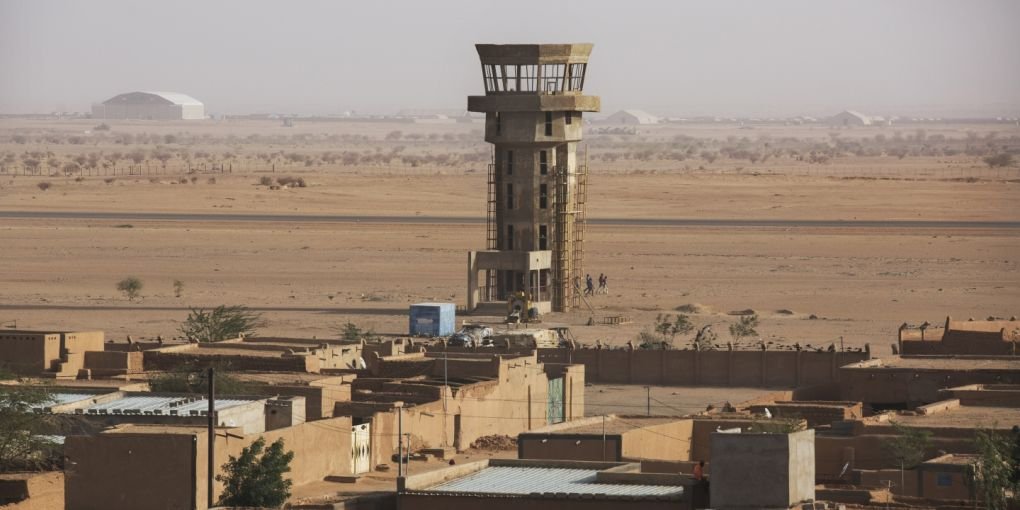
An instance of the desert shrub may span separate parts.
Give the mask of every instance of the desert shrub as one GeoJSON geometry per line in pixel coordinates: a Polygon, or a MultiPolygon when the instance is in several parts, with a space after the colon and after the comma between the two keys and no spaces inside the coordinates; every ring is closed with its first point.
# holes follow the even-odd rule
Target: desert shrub
{"type": "Polygon", "coordinates": [[[207,184],[215,184],[217,183],[217,179],[215,177],[211,177],[207,179],[207,184]]]}
{"type": "Polygon", "coordinates": [[[306,183],[303,178],[295,178],[287,176],[278,177],[277,181],[281,186],[298,187],[302,188],[306,187],[306,183]]]}
{"type": "Polygon", "coordinates": [[[111,129],[109,125],[105,123],[101,123],[93,128],[94,131],[108,131],[111,129]]]}
{"type": "Polygon", "coordinates": [[[986,156],[983,160],[990,168],[999,167],[1007,167],[1015,165],[1015,160],[1012,154],[1006,153],[1001,153],[993,156],[986,156]]]}
{"type": "Polygon", "coordinates": [[[112,184],[116,179],[112,177],[111,177],[103,179],[103,182],[108,185],[112,184]]]}
{"type": "Polygon", "coordinates": [[[258,329],[267,325],[261,313],[253,312],[244,306],[230,306],[222,305],[208,312],[203,309],[192,308],[188,316],[178,330],[187,338],[200,342],[216,342],[243,336],[254,337],[258,329]]]}
{"type": "Polygon", "coordinates": [[[738,322],[734,323],[729,326],[729,331],[735,342],[738,344],[745,338],[758,336],[756,328],[759,324],[759,318],[757,314],[752,314],[750,315],[745,315],[740,317],[738,322]]]}
{"type": "Polygon", "coordinates": [[[266,186],[270,186],[273,185],[274,181],[272,177],[266,176],[261,176],[258,183],[260,185],[266,186]]]}
{"type": "Polygon", "coordinates": [[[140,291],[143,287],[143,282],[138,278],[133,276],[129,276],[118,282],[116,285],[116,290],[123,292],[130,301],[139,296],[140,291]]]}
{"type": "Polygon", "coordinates": [[[52,186],[51,182],[44,181],[42,182],[37,183],[37,186],[40,190],[45,191],[51,188],[52,186]]]}

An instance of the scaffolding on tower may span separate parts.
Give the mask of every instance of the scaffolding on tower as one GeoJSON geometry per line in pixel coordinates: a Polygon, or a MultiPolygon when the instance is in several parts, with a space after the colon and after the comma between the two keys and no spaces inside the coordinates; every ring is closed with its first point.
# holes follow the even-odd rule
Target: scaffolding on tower
{"type": "MultiPolygon", "coordinates": [[[[574,282],[580,282],[584,274],[583,262],[584,258],[584,242],[586,222],[586,206],[588,171],[587,158],[587,146],[585,152],[584,164],[579,166],[576,172],[576,201],[573,230],[573,252],[572,269],[574,282]]],[[[572,293],[571,307],[580,307],[582,296],[582,290],[576,285],[572,293]]]]}
{"type": "MultiPolygon", "coordinates": [[[[488,167],[487,196],[487,250],[498,250],[498,230],[496,214],[497,203],[496,188],[497,190],[495,157],[492,153],[488,167]]],[[[495,270],[486,270],[484,279],[485,285],[481,292],[486,301],[494,299],[496,291],[496,285],[497,275],[495,270]]]]}

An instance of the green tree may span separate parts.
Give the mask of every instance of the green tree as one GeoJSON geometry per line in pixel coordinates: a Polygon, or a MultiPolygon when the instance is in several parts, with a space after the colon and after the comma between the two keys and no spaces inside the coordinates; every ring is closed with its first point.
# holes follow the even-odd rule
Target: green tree
{"type": "MultiPolygon", "coordinates": [[[[164,373],[156,375],[149,380],[150,389],[154,392],[175,393],[193,393],[206,394],[208,390],[208,383],[207,370],[203,367],[196,365],[185,365],[164,373]]],[[[221,367],[215,367],[214,373],[215,391],[217,395],[249,395],[253,393],[249,384],[238,379],[227,370],[221,367]]]]}
{"type": "Polygon", "coordinates": [[[975,436],[975,450],[978,456],[978,462],[970,467],[968,475],[972,485],[976,490],[976,497],[990,510],[1005,510],[1008,506],[1009,496],[1016,493],[1018,487],[1014,478],[1015,462],[1012,455],[1014,446],[1009,437],[992,430],[977,430],[975,436]]]}
{"type": "Polygon", "coordinates": [[[216,476],[217,480],[224,483],[224,491],[220,501],[221,505],[274,508],[283,505],[289,496],[292,481],[284,478],[284,474],[290,471],[290,464],[294,455],[292,451],[285,452],[283,439],[279,439],[265,449],[265,438],[261,437],[249,446],[243,449],[238,457],[230,456],[228,462],[223,465],[224,474],[216,476]]]}
{"type": "Polygon", "coordinates": [[[241,336],[251,337],[256,335],[258,329],[268,324],[263,318],[261,313],[253,312],[244,306],[228,306],[222,305],[208,312],[203,309],[192,308],[188,316],[178,330],[187,338],[200,342],[217,342],[241,336]]]}
{"type": "Polygon", "coordinates": [[[694,327],[688,316],[684,314],[678,314],[674,317],[668,314],[660,314],[656,317],[655,330],[662,338],[662,342],[668,342],[671,346],[677,335],[690,333],[694,327]]]}
{"type": "Polygon", "coordinates": [[[729,331],[735,342],[738,344],[745,338],[758,336],[756,329],[759,324],[759,318],[757,314],[742,315],[738,322],[734,323],[729,326],[729,331]]]}
{"type": "Polygon", "coordinates": [[[900,466],[901,474],[901,486],[904,482],[904,471],[915,467],[925,460],[925,455],[931,444],[932,432],[928,430],[905,426],[895,422],[890,422],[896,434],[893,438],[884,441],[884,445],[891,458],[900,466]]]}
{"type": "Polygon", "coordinates": [[[340,331],[339,332],[344,341],[357,342],[362,338],[364,331],[355,324],[349,321],[340,327],[340,331]]]}
{"type": "MultiPolygon", "coordinates": [[[[13,385],[0,388],[0,472],[4,472],[40,468],[57,462],[56,445],[44,436],[51,428],[52,415],[34,412],[34,409],[52,403],[54,397],[44,388],[29,386],[17,386],[13,385]]],[[[0,380],[13,379],[13,375],[5,370],[0,369],[0,380]]]]}
{"type": "Polygon", "coordinates": [[[133,276],[129,276],[118,282],[116,285],[117,290],[123,292],[127,298],[131,301],[139,296],[140,292],[143,287],[143,282],[138,278],[133,276]]]}

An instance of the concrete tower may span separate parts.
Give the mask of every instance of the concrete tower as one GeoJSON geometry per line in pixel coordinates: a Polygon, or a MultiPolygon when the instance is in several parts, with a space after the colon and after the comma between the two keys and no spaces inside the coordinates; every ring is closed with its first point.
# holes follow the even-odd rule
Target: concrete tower
{"type": "Polygon", "coordinates": [[[583,88],[592,44],[491,45],[478,44],[477,49],[481,62],[485,95],[468,97],[468,111],[486,113],[485,140],[494,146],[488,181],[488,250],[469,252],[468,307],[472,312],[488,302],[501,305],[524,295],[539,312],[566,311],[579,304],[582,273],[587,167],[578,159],[577,146],[582,138],[582,112],[599,111],[600,97],[583,95],[583,88]]]}

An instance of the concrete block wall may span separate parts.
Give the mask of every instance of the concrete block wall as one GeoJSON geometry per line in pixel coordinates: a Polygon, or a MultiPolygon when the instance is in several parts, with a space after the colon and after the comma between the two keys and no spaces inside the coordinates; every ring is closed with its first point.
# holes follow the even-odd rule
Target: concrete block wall
{"type": "Polygon", "coordinates": [[[823,385],[840,381],[839,367],[871,358],[867,352],[764,351],[743,351],[729,350],[707,351],[655,350],[561,349],[538,349],[538,360],[545,363],[578,363],[584,365],[587,381],[597,383],[697,386],[788,387],[823,385]]]}
{"type": "Polygon", "coordinates": [[[231,370],[242,371],[294,372],[307,372],[309,368],[305,356],[276,358],[263,356],[213,355],[201,355],[184,352],[172,352],[151,351],[143,353],[145,370],[171,370],[187,364],[211,364],[226,367],[231,370]]]}

